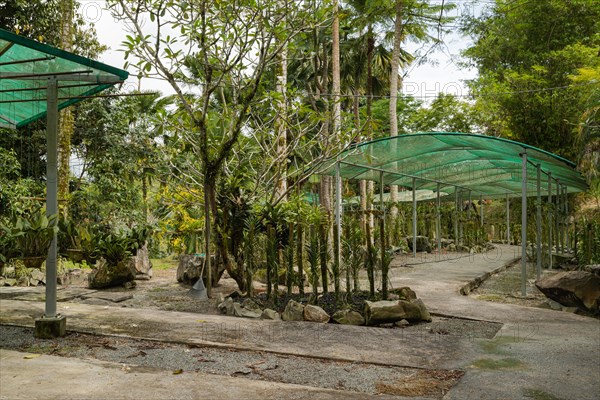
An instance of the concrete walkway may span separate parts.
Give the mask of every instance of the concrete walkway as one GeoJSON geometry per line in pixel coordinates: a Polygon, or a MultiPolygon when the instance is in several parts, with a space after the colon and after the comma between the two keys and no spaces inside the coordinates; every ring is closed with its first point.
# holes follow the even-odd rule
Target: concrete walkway
{"type": "MultiPolygon", "coordinates": [[[[221,347],[275,352],[311,357],[423,368],[460,368],[466,371],[465,377],[443,398],[448,399],[529,399],[533,398],[600,399],[600,321],[568,313],[503,304],[482,302],[459,294],[459,289],[469,281],[511,263],[519,255],[515,246],[499,246],[497,251],[456,260],[393,268],[389,277],[393,287],[410,286],[434,313],[498,322],[505,324],[494,340],[475,339],[469,335],[444,337],[377,328],[250,320],[231,317],[69,303],[59,303],[59,311],[67,316],[68,330],[221,347]]],[[[136,385],[122,393],[121,397],[103,396],[102,392],[78,392],[88,389],[90,376],[98,376],[94,382],[116,382],[115,389],[124,378],[118,368],[97,361],[64,359],[48,356],[25,361],[21,353],[1,351],[0,376],[0,398],[51,398],[37,384],[17,384],[23,376],[12,372],[26,367],[31,377],[66,382],[70,377],[64,364],[70,364],[77,370],[87,371],[80,378],[69,383],[68,393],[73,397],[98,398],[142,398],[151,399],[174,398],[267,398],[279,394],[278,398],[368,398],[364,395],[304,387],[302,392],[290,385],[250,381],[246,379],[213,376],[209,379],[175,376],[163,371],[145,371],[135,378],[136,385]],[[196,384],[196,391],[185,391],[187,379],[196,384]],[[45,368],[32,368],[42,361],[45,368]],[[226,386],[233,391],[218,391],[226,386]],[[197,395],[204,390],[211,395],[197,395]],[[165,389],[161,393],[155,385],[165,389]]],[[[43,313],[43,303],[34,301],[0,300],[0,323],[33,326],[33,319],[43,313]]]]}

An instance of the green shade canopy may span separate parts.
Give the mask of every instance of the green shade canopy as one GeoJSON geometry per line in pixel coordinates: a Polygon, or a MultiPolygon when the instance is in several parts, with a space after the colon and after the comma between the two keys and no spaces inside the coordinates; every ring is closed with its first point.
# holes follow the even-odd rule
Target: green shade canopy
{"type": "Polygon", "coordinates": [[[31,40],[7,31],[0,29],[0,127],[15,128],[23,126],[46,115],[46,89],[49,78],[58,80],[58,109],[64,108],[127,79],[129,72],[31,40]]]}
{"type": "Polygon", "coordinates": [[[456,191],[469,192],[474,196],[497,197],[520,197],[522,188],[522,153],[527,152],[527,169],[528,195],[535,195],[537,185],[537,164],[542,168],[541,187],[545,196],[548,189],[548,173],[552,179],[552,192],[556,192],[557,183],[564,187],[570,193],[585,191],[587,187],[585,180],[575,168],[575,164],[554,154],[525,144],[505,139],[488,136],[451,132],[429,132],[402,135],[370,141],[351,146],[329,162],[321,173],[328,175],[336,175],[336,162],[340,162],[340,174],[342,178],[379,181],[383,175],[384,183],[397,185],[409,189],[413,189],[413,179],[415,179],[415,189],[436,191],[439,182],[441,192],[450,194],[456,191]]]}

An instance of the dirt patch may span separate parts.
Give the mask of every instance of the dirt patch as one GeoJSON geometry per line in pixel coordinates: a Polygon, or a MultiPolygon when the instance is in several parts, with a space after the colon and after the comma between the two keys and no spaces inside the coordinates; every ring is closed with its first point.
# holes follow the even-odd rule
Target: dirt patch
{"type": "Polygon", "coordinates": [[[425,397],[442,398],[463,376],[465,372],[458,370],[421,370],[402,378],[392,383],[379,382],[375,384],[378,394],[382,394],[412,397],[425,397]]]}

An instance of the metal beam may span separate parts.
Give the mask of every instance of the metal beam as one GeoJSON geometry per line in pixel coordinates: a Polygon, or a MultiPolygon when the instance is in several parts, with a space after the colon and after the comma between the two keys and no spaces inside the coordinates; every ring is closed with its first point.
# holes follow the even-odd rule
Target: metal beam
{"type": "Polygon", "coordinates": [[[416,189],[416,178],[413,177],[412,182],[413,180],[413,189],[412,193],[413,197],[412,206],[413,207],[412,212],[412,216],[413,236],[413,257],[416,258],[416,246],[417,238],[416,240],[417,232],[417,212],[416,189]]]}
{"type": "Polygon", "coordinates": [[[437,239],[437,243],[439,258],[441,260],[442,251],[441,248],[441,213],[440,206],[441,208],[440,189],[440,185],[438,182],[437,187],[437,191],[436,214],[436,225],[437,239]]]}
{"type": "Polygon", "coordinates": [[[542,252],[542,230],[541,201],[542,203],[541,194],[541,165],[537,163],[537,194],[536,217],[536,235],[537,233],[536,242],[537,246],[536,247],[537,253],[536,262],[536,274],[538,281],[541,276],[542,252]]]}
{"type": "MultiPolygon", "coordinates": [[[[548,241],[549,263],[549,269],[553,269],[553,259],[552,255],[553,247],[553,224],[552,211],[551,206],[548,209],[548,238],[547,243],[548,241]]],[[[548,176],[548,205],[552,206],[552,177],[550,173],[548,176]]]]}
{"type": "Polygon", "coordinates": [[[55,59],[55,57],[53,56],[45,56],[47,57],[42,57],[30,59],[15,60],[6,62],[0,62],[0,66],[4,66],[11,65],[28,63],[35,62],[43,61],[47,61],[55,59]]]}
{"type": "Polygon", "coordinates": [[[507,243],[509,246],[511,242],[510,227],[510,200],[508,192],[506,195],[506,224],[507,230],[506,228],[507,239],[507,243]]]}
{"type": "MultiPolygon", "coordinates": [[[[58,93],[56,80],[51,79],[48,81],[47,98],[47,127],[46,131],[47,149],[47,153],[46,212],[48,216],[56,214],[58,211],[57,184],[58,176],[58,164],[57,160],[58,154],[57,148],[58,120],[58,93]]],[[[55,234],[48,251],[46,262],[46,288],[45,311],[45,317],[54,319],[57,315],[57,235],[55,234]]]]}
{"type": "Polygon", "coordinates": [[[525,149],[521,155],[522,159],[522,201],[521,246],[521,294],[524,298],[526,295],[526,266],[527,234],[527,153],[525,149]]]}

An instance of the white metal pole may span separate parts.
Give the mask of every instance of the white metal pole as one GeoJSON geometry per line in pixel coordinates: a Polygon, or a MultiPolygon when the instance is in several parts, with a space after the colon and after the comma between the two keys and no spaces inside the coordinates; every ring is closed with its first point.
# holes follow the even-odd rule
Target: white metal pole
{"type": "Polygon", "coordinates": [[[507,243],[509,246],[511,242],[510,227],[510,202],[509,195],[507,192],[506,197],[506,225],[507,243]]]}
{"type": "Polygon", "coordinates": [[[570,247],[569,228],[570,224],[569,223],[569,219],[568,198],[568,190],[566,185],[564,185],[564,193],[565,197],[564,201],[565,209],[565,240],[566,252],[570,254],[570,247]]]}
{"type": "Polygon", "coordinates": [[[527,238],[527,154],[525,149],[522,154],[522,206],[521,241],[521,293],[524,298],[526,295],[526,260],[527,238]]]}
{"type": "MultiPolygon", "coordinates": [[[[549,265],[549,269],[553,269],[553,225],[552,210],[549,206],[548,211],[548,241],[549,265]]],[[[548,173],[548,205],[551,206],[552,204],[552,178],[551,173],[548,173]]]]}
{"type": "Polygon", "coordinates": [[[336,164],[335,187],[335,213],[336,233],[335,237],[336,243],[336,250],[334,256],[335,258],[334,262],[338,269],[337,272],[338,276],[336,277],[335,286],[337,290],[339,287],[339,274],[341,254],[341,217],[342,207],[341,190],[342,188],[341,183],[340,164],[338,161],[336,164]]]}
{"type": "MultiPolygon", "coordinates": [[[[58,115],[58,92],[56,79],[53,78],[48,80],[47,93],[47,127],[46,131],[47,147],[47,175],[46,212],[48,216],[58,213],[57,180],[58,176],[57,149],[58,115]]],[[[55,233],[48,251],[46,262],[46,286],[45,317],[54,319],[57,315],[57,235],[55,233]]]]}
{"type": "Polygon", "coordinates": [[[536,235],[537,253],[536,274],[538,281],[541,276],[542,252],[542,239],[541,206],[541,165],[537,163],[537,188],[536,186],[537,192],[536,221],[536,235]]]}
{"type": "Polygon", "coordinates": [[[437,238],[437,242],[438,252],[440,260],[441,260],[441,253],[442,255],[441,248],[441,213],[440,206],[441,208],[440,191],[440,184],[438,181],[437,186],[437,192],[436,213],[436,224],[437,238]]]}
{"type": "Polygon", "coordinates": [[[412,197],[412,204],[413,208],[412,213],[413,235],[413,257],[416,258],[416,254],[417,250],[416,248],[417,238],[416,240],[417,232],[417,212],[416,189],[416,178],[412,178],[412,190],[413,188],[412,197]]]}
{"type": "Polygon", "coordinates": [[[479,199],[480,207],[480,223],[482,227],[484,223],[484,210],[483,197],[484,196],[480,195],[480,201],[479,199]]]}

